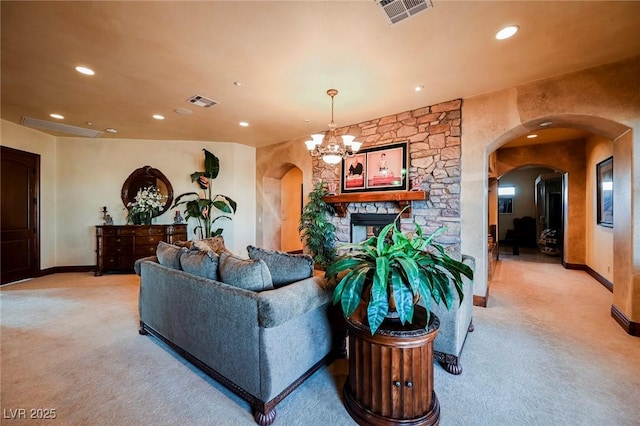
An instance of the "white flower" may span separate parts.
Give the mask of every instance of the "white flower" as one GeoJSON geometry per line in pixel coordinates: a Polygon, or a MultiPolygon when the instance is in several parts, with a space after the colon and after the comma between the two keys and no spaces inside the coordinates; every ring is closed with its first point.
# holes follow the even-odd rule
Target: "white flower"
{"type": "Polygon", "coordinates": [[[135,201],[127,203],[129,208],[131,206],[130,213],[151,212],[155,210],[159,210],[163,204],[162,200],[167,197],[161,194],[159,188],[152,186],[150,187],[140,188],[135,197],[135,201]]]}

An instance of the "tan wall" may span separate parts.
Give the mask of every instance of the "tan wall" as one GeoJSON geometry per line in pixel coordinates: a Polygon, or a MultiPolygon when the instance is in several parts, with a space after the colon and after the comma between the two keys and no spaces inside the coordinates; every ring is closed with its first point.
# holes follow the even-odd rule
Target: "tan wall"
{"type": "Polygon", "coordinates": [[[567,173],[568,181],[568,188],[566,196],[568,200],[568,211],[565,220],[565,234],[564,261],[573,264],[585,264],[586,256],[585,225],[586,221],[585,212],[585,194],[586,190],[585,183],[586,172],[585,153],[585,144],[583,140],[545,144],[543,149],[538,145],[501,149],[497,153],[497,160],[496,164],[498,175],[502,176],[509,171],[524,165],[541,165],[567,173]]]}
{"type": "Polygon", "coordinates": [[[285,174],[281,181],[281,241],[280,250],[285,251],[290,251],[301,250],[303,248],[298,228],[300,222],[301,210],[302,190],[301,186],[302,180],[302,171],[295,166],[285,174]]]}
{"type": "Polygon", "coordinates": [[[614,195],[614,249],[616,256],[614,263],[614,292],[613,303],[632,321],[640,323],[640,227],[636,219],[640,214],[640,156],[636,151],[640,143],[640,82],[637,77],[640,73],[640,56],[628,60],[562,76],[465,99],[463,105],[462,142],[462,251],[477,257],[474,293],[483,297],[487,292],[487,250],[485,237],[487,226],[487,156],[508,141],[538,128],[541,121],[552,120],[555,126],[584,129],[614,141],[616,191],[614,195]]]}
{"type": "Polygon", "coordinates": [[[586,264],[592,269],[610,282],[614,282],[614,256],[613,241],[614,229],[597,225],[597,199],[596,192],[597,188],[596,169],[596,164],[612,156],[613,152],[613,141],[599,136],[590,136],[586,142],[586,193],[585,197],[586,215],[586,264]]]}
{"type": "MultiPolygon", "coordinates": [[[[238,209],[233,221],[220,220],[215,223],[224,228],[225,241],[232,251],[243,253],[247,244],[255,244],[255,148],[235,144],[198,141],[164,141],[119,139],[55,138],[27,128],[2,121],[2,145],[42,154],[42,230],[41,267],[95,265],[95,225],[102,224],[102,207],[106,205],[116,224],[125,224],[126,211],[120,197],[122,185],[131,172],[147,164],[162,171],[172,184],[175,195],[198,190],[197,186],[190,181],[190,173],[203,169],[204,147],[220,158],[221,168],[219,177],[213,183],[215,191],[232,197],[237,203],[238,209]]],[[[169,211],[154,220],[160,224],[173,223],[173,212],[169,211]]],[[[188,228],[192,237],[193,222],[188,228]]]]}

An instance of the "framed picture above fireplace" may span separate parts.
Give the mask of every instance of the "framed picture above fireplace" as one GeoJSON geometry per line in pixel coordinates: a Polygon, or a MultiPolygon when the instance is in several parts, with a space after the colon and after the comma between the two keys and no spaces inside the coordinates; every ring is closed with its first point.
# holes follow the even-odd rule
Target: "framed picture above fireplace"
{"type": "Polygon", "coordinates": [[[407,142],[374,147],[362,150],[352,157],[343,159],[342,164],[341,193],[351,192],[390,191],[407,190],[407,142]]]}

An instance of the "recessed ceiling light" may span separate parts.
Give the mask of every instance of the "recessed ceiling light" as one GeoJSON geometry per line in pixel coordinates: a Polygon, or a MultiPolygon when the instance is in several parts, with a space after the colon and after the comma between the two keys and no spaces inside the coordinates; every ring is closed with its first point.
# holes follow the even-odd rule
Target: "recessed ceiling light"
{"type": "Polygon", "coordinates": [[[96,73],[91,69],[86,67],[80,66],[75,67],[75,68],[77,72],[87,75],[93,75],[96,73]]]}
{"type": "Polygon", "coordinates": [[[185,108],[176,108],[174,111],[179,114],[184,115],[189,115],[193,114],[193,111],[189,109],[185,108]]]}
{"type": "Polygon", "coordinates": [[[507,39],[511,37],[517,33],[519,29],[519,27],[514,25],[515,26],[509,26],[502,29],[496,34],[495,38],[499,40],[502,40],[507,39]]]}
{"type": "Polygon", "coordinates": [[[241,86],[243,84],[239,81],[234,81],[233,84],[237,86],[241,86]]]}
{"type": "Polygon", "coordinates": [[[414,91],[419,92],[423,90],[424,89],[424,85],[417,85],[419,86],[415,86],[414,91]]]}
{"type": "Polygon", "coordinates": [[[162,115],[158,114],[154,114],[153,117],[154,119],[159,120],[163,120],[166,118],[162,115]]]}
{"type": "Polygon", "coordinates": [[[113,133],[117,133],[117,130],[113,128],[106,128],[106,130],[105,128],[106,132],[113,133]]]}
{"type": "Polygon", "coordinates": [[[53,114],[50,114],[50,117],[57,119],[64,119],[64,116],[60,114],[55,113],[51,113],[53,114]]]}
{"type": "Polygon", "coordinates": [[[86,124],[90,126],[94,125],[93,124],[93,122],[89,121],[87,121],[86,124]]]}
{"type": "Polygon", "coordinates": [[[248,127],[249,125],[249,123],[247,122],[241,121],[243,122],[239,122],[239,125],[243,127],[248,127]]]}
{"type": "Polygon", "coordinates": [[[539,126],[544,127],[550,126],[553,123],[550,121],[546,121],[541,123],[540,122],[539,126]]]}
{"type": "Polygon", "coordinates": [[[531,135],[527,135],[527,138],[531,139],[536,138],[539,136],[536,134],[529,134],[531,135]]]}

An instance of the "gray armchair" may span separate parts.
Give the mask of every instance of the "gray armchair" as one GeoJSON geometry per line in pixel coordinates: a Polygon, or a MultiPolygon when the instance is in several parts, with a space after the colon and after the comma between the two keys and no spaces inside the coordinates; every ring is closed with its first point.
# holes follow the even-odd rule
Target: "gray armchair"
{"type": "MultiPolygon", "coordinates": [[[[454,294],[454,303],[450,311],[442,304],[437,305],[432,301],[431,310],[440,319],[440,325],[438,333],[434,341],[434,356],[446,371],[452,374],[459,375],[462,371],[462,367],[460,361],[460,355],[468,332],[472,332],[474,328],[472,321],[473,301],[473,282],[464,277],[463,301],[459,307],[459,298],[456,291],[454,294]]],[[[461,260],[475,272],[475,258],[467,255],[463,255],[461,260]]]]}

